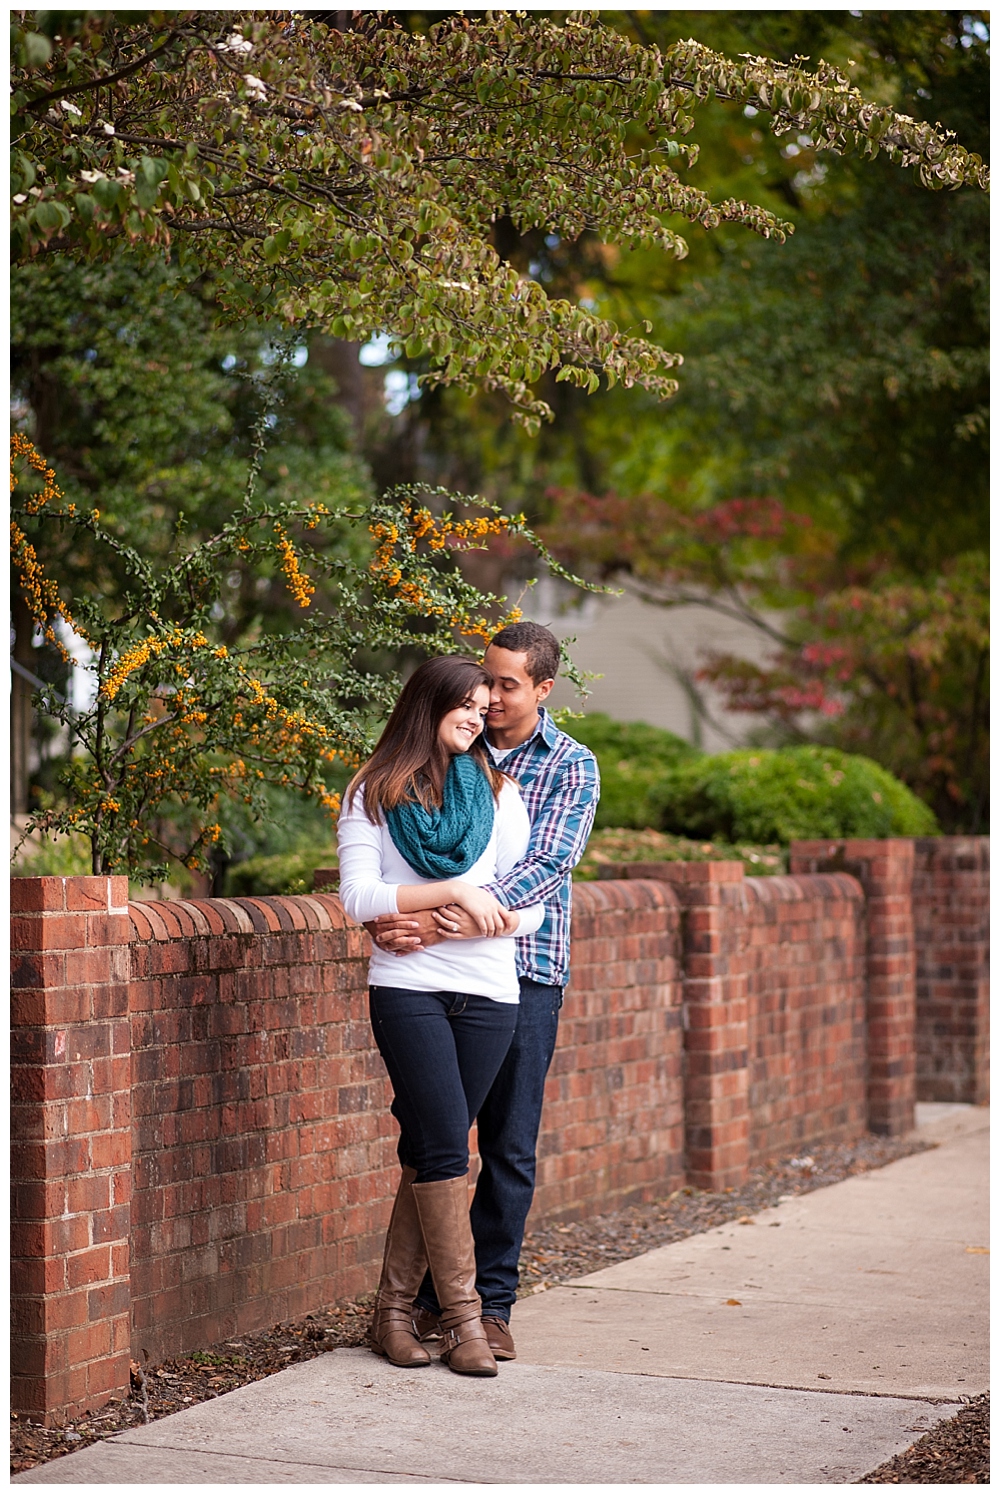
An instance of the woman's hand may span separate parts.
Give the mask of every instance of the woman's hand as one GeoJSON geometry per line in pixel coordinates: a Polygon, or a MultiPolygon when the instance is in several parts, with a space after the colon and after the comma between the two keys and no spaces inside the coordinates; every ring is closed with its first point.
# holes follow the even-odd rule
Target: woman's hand
{"type": "MultiPolygon", "coordinates": [[[[469,913],[457,903],[452,903],[433,911],[432,918],[439,938],[445,940],[459,940],[482,937],[480,930],[469,913]]],[[[510,935],[516,932],[520,921],[520,915],[515,911],[502,909],[504,924],[503,935],[510,935]]]]}
{"type": "Polygon", "coordinates": [[[452,886],[452,900],[471,917],[481,936],[492,937],[501,935],[507,930],[506,911],[498,901],[487,890],[459,881],[453,881],[452,886]]]}

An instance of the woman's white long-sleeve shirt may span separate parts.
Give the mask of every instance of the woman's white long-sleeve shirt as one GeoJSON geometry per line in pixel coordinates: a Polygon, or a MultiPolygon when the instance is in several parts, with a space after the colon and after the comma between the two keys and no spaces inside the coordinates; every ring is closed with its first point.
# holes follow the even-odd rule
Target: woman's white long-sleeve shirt
{"type": "MultiPolygon", "coordinates": [[[[369,965],[369,983],[407,989],[475,994],[510,1003],[520,1000],[513,935],[447,941],[397,957],[375,947],[369,965]]],[[[417,874],[394,845],[386,824],[373,825],[364,812],[363,787],[340,815],[338,826],[340,883],[339,896],[348,917],[362,924],[384,914],[398,912],[396,887],[432,881],[417,874]]],[[[516,783],[506,780],[499,794],[490,841],[481,857],[458,880],[480,887],[491,883],[509,872],[526,853],[531,827],[516,783]]],[[[518,936],[535,932],[543,921],[545,905],[541,902],[519,911],[518,936]]]]}

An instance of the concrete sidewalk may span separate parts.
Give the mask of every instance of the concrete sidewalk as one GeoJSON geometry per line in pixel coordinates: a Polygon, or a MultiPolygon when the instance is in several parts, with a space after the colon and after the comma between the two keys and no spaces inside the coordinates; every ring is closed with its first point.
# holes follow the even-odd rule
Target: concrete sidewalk
{"type": "Polygon", "coordinates": [[[363,1350],[338,1351],[15,1477],[16,1483],[851,1483],[907,1445],[987,1384],[987,1112],[970,1107],[920,1106],[919,1120],[937,1148],[766,1210],[750,1224],[733,1224],[660,1249],[519,1303],[513,1321],[520,1356],[493,1381],[465,1380],[438,1366],[401,1372],[363,1350]]]}

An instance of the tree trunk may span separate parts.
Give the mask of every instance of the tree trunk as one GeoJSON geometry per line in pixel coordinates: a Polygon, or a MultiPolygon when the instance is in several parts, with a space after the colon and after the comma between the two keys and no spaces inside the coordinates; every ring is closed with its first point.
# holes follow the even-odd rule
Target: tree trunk
{"type": "Polygon", "coordinates": [[[338,387],[339,401],[350,416],[358,446],[362,444],[366,414],[366,395],[363,369],[358,357],[360,344],[326,336],[313,336],[309,343],[309,358],[325,373],[334,379],[338,387]]]}

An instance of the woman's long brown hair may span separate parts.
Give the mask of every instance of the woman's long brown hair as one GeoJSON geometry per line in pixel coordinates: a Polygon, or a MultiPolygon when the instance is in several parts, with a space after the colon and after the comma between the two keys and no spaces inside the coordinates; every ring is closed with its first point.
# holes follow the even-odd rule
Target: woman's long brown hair
{"type": "MultiPolygon", "coordinates": [[[[415,670],[403,688],[372,755],[353,778],[347,790],[350,805],[363,783],[365,791],[365,812],[371,823],[380,824],[383,813],[402,803],[418,801],[426,808],[442,806],[444,784],[451,756],[439,741],[438,730],[444,715],[469,701],[479,686],[493,687],[493,676],[475,659],[461,655],[428,659],[415,670]]],[[[481,733],[468,750],[485,772],[496,798],[505,777],[493,764],[481,733]]]]}

